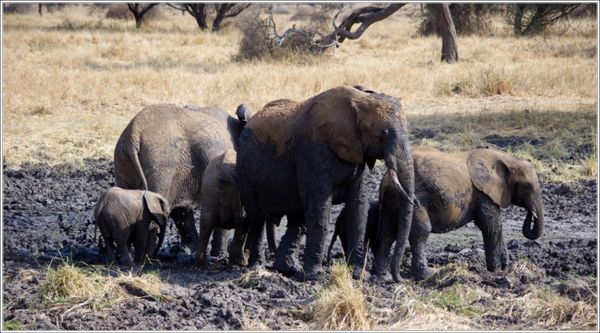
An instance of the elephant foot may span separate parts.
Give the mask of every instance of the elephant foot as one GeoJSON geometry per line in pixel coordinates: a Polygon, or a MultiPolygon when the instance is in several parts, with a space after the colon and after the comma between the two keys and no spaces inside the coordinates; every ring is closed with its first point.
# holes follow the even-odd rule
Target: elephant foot
{"type": "Polygon", "coordinates": [[[248,266],[248,261],[244,256],[234,255],[230,255],[228,260],[228,264],[230,265],[241,266],[248,266]]]}
{"type": "Polygon", "coordinates": [[[302,272],[301,265],[300,267],[299,263],[294,260],[286,260],[282,261],[276,260],[275,263],[274,267],[276,271],[286,276],[294,276],[302,272]]]}
{"type": "Polygon", "coordinates": [[[371,283],[382,284],[389,284],[394,283],[394,280],[391,274],[391,273],[387,272],[387,271],[380,274],[372,274],[370,278],[371,283]]]}
{"type": "Polygon", "coordinates": [[[433,273],[427,266],[417,269],[413,269],[413,275],[416,281],[421,281],[426,279],[433,275],[433,273]]]}
{"type": "Polygon", "coordinates": [[[366,270],[362,269],[364,268],[360,266],[354,266],[352,273],[352,278],[356,280],[368,280],[370,277],[370,273],[366,270]]]}
{"type": "Polygon", "coordinates": [[[304,271],[299,271],[294,277],[300,281],[324,281],[326,276],[325,272],[321,270],[317,271],[312,271],[308,272],[304,271]]]}

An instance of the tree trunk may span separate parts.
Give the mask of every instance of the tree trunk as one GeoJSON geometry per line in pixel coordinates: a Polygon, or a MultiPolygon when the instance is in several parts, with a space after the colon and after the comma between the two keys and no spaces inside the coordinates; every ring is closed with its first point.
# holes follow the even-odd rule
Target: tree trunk
{"type": "Polygon", "coordinates": [[[441,60],[450,63],[455,62],[459,60],[456,30],[451,15],[448,3],[441,4],[435,4],[433,5],[436,10],[436,20],[442,36],[443,45],[442,46],[442,53],[441,60]]]}
{"type": "Polygon", "coordinates": [[[42,4],[38,4],[38,10],[39,16],[42,16],[43,12],[42,14],[42,6],[43,6],[42,4]]]}
{"type": "Polygon", "coordinates": [[[542,29],[543,25],[542,23],[547,6],[546,4],[541,4],[537,6],[535,14],[534,14],[526,28],[522,31],[523,36],[524,35],[532,35],[537,33],[542,29]]]}
{"type": "Polygon", "coordinates": [[[141,15],[134,15],[135,20],[136,24],[136,28],[139,29],[142,27],[142,22],[143,16],[141,15]]]}
{"type": "Polygon", "coordinates": [[[515,14],[513,26],[515,36],[520,36],[522,32],[522,22],[523,16],[525,9],[525,5],[519,4],[517,7],[515,14]]]}
{"type": "Polygon", "coordinates": [[[202,31],[206,30],[208,27],[205,16],[196,16],[195,19],[199,27],[202,31]]]}
{"type": "Polygon", "coordinates": [[[221,15],[218,12],[213,22],[212,29],[212,31],[216,32],[220,30],[222,21],[223,21],[224,17],[225,16],[221,15]]]}

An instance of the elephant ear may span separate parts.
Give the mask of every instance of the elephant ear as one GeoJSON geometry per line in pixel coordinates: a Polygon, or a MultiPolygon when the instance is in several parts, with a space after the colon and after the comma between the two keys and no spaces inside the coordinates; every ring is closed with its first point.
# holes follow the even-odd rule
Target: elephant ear
{"type": "Polygon", "coordinates": [[[360,164],[364,163],[362,146],[359,137],[359,130],[357,124],[357,115],[358,109],[349,96],[331,96],[327,95],[320,99],[315,98],[309,106],[308,115],[308,128],[312,141],[327,145],[339,158],[353,163],[360,164]]]}
{"type": "Polygon", "coordinates": [[[155,193],[145,191],[143,197],[144,204],[146,208],[153,215],[155,219],[159,224],[164,225],[168,216],[170,213],[170,206],[167,200],[162,195],[155,193]]]}
{"type": "Polygon", "coordinates": [[[507,207],[511,202],[511,193],[509,185],[509,180],[510,168],[506,159],[502,157],[499,153],[489,149],[479,149],[474,151],[467,157],[467,164],[472,182],[476,188],[491,198],[493,202],[502,208],[507,207]]]}

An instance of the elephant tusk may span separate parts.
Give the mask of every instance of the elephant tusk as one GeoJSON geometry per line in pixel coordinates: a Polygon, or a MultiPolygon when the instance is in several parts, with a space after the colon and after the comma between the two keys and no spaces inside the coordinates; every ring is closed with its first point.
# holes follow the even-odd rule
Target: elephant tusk
{"type": "Polygon", "coordinates": [[[400,182],[396,173],[394,170],[390,170],[394,183],[399,193],[400,193],[404,200],[405,200],[414,206],[418,208],[420,205],[419,201],[414,196],[411,198],[406,192],[404,188],[400,182]]]}

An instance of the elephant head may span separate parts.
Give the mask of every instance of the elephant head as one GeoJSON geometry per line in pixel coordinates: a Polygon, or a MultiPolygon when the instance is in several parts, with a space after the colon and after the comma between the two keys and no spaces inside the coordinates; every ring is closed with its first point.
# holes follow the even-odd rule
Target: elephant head
{"type": "Polygon", "coordinates": [[[355,87],[339,87],[320,94],[307,102],[310,107],[308,129],[312,130],[310,135],[314,141],[325,143],[340,159],[359,164],[365,163],[372,168],[376,159],[383,159],[388,169],[388,174],[396,189],[407,205],[399,216],[399,224],[406,227],[398,229],[396,246],[393,258],[392,272],[395,278],[399,279],[398,268],[408,237],[412,220],[413,205],[417,204],[414,194],[414,169],[408,133],[405,111],[399,100],[387,95],[375,92],[361,86],[355,87]]]}
{"type": "Polygon", "coordinates": [[[162,229],[166,224],[167,220],[170,213],[170,206],[167,200],[161,194],[145,191],[143,195],[143,199],[144,209],[147,214],[149,214],[151,221],[155,221],[162,229]]]}
{"type": "Polygon", "coordinates": [[[489,196],[492,201],[502,208],[512,204],[525,208],[528,212],[524,222],[522,231],[524,236],[529,239],[537,239],[542,235],[544,224],[544,209],[539,182],[534,166],[529,162],[515,159],[502,152],[490,149],[480,149],[472,152],[467,161],[469,171],[473,185],[479,190],[489,196]]]}

